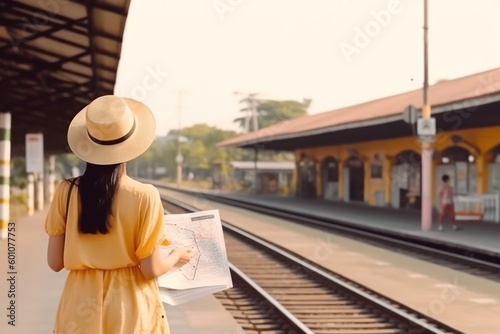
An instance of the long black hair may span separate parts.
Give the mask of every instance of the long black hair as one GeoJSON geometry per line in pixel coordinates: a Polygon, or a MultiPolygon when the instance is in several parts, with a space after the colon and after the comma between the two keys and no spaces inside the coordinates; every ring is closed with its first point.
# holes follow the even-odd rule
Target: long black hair
{"type": "Polygon", "coordinates": [[[109,219],[111,211],[114,195],[124,169],[124,164],[102,165],[98,165],[87,163],[86,169],[83,175],[79,179],[77,184],[79,189],[81,209],[79,223],[79,232],[85,234],[108,234],[110,226],[109,219]]]}

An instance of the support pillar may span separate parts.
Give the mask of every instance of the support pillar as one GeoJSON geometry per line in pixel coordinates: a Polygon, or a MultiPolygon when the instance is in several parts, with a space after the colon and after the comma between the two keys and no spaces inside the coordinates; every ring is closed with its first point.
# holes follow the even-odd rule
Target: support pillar
{"type": "Polygon", "coordinates": [[[364,178],[364,202],[370,205],[373,205],[371,198],[372,197],[371,190],[371,160],[368,158],[363,158],[362,161],[363,170],[364,178]]]}
{"type": "Polygon", "coordinates": [[[8,226],[10,215],[10,169],[11,147],[10,137],[11,123],[11,113],[0,113],[0,187],[0,239],[6,239],[8,235],[8,226]]]}
{"type": "Polygon", "coordinates": [[[294,164],[294,169],[292,173],[291,180],[291,186],[289,192],[289,194],[294,196],[297,197],[298,195],[298,188],[299,190],[298,183],[299,163],[295,157],[294,164]]]}
{"type": "Polygon", "coordinates": [[[252,194],[255,195],[257,194],[258,189],[258,165],[257,167],[258,161],[258,154],[259,152],[257,147],[255,147],[254,150],[254,164],[253,175],[252,190],[252,194]]]}
{"type": "Polygon", "coordinates": [[[324,198],[323,179],[322,163],[318,161],[319,162],[315,162],[316,178],[315,182],[316,186],[316,196],[320,198],[324,198]]]}
{"type": "Polygon", "coordinates": [[[384,193],[384,202],[387,207],[391,206],[392,194],[392,169],[393,167],[391,159],[387,157],[385,157],[383,161],[383,171],[384,193]]]}
{"type": "Polygon", "coordinates": [[[427,142],[423,142],[422,145],[422,199],[421,222],[421,226],[422,230],[426,231],[430,231],[432,227],[432,191],[431,193],[432,185],[432,155],[433,149],[431,144],[427,142]]]}
{"type": "Polygon", "coordinates": [[[42,211],[44,208],[44,182],[43,173],[36,173],[35,183],[35,210],[38,211],[42,211]]]}
{"type": "Polygon", "coordinates": [[[488,167],[487,158],[485,154],[482,154],[477,156],[475,161],[477,173],[477,188],[476,190],[477,194],[486,194],[488,191],[488,171],[489,173],[488,167]]]}
{"type": "Polygon", "coordinates": [[[345,162],[339,160],[338,163],[338,199],[343,201],[344,199],[344,184],[346,181],[344,177],[344,174],[345,162]]]}
{"type": "Polygon", "coordinates": [[[49,202],[51,202],[52,199],[54,194],[55,188],[56,177],[55,172],[55,157],[54,155],[50,155],[46,160],[45,175],[45,187],[44,185],[45,193],[45,200],[49,202]]]}
{"type": "MultiPolygon", "coordinates": [[[[432,158],[435,130],[434,128],[432,139],[423,138],[422,143],[422,199],[421,222],[421,229],[424,231],[430,231],[432,227],[432,158]]],[[[428,97],[428,0],[424,0],[424,78],[423,97],[422,118],[428,122],[431,118],[431,108],[428,97]]],[[[418,133],[419,137],[423,133],[418,133]]]]}
{"type": "Polygon", "coordinates": [[[34,179],[34,175],[32,174],[28,174],[27,193],[27,203],[28,215],[30,215],[30,216],[34,214],[35,206],[35,192],[34,179]]]}
{"type": "MultiPolygon", "coordinates": [[[[181,153],[180,148],[176,157],[177,171],[176,179],[177,177],[176,183],[178,187],[180,187],[182,183],[182,178],[183,168],[182,163],[183,165],[183,157],[181,153]]],[[[180,141],[179,144],[180,146],[180,141]]]]}

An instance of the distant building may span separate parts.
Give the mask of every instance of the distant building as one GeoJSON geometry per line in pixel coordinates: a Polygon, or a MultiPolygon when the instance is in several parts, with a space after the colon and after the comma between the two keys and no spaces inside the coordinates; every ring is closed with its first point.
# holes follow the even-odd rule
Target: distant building
{"type": "Polygon", "coordinates": [[[256,192],[260,194],[276,194],[280,193],[284,194],[288,194],[291,184],[293,173],[295,167],[293,161],[287,162],[258,161],[256,165],[253,161],[230,161],[230,172],[235,181],[248,188],[251,189],[254,178],[255,171],[257,171],[257,177],[256,192]]]}
{"type": "MultiPolygon", "coordinates": [[[[421,143],[417,134],[417,126],[411,120],[416,120],[421,114],[423,97],[422,88],[412,91],[334,110],[291,120],[226,140],[217,145],[247,148],[264,147],[269,150],[294,152],[295,158],[295,169],[292,194],[302,197],[318,197],[328,200],[351,202],[362,202],[375,206],[420,209],[422,200],[421,159],[421,143]],[[416,114],[408,114],[409,106],[416,108],[416,114]]],[[[432,160],[432,200],[437,205],[439,188],[442,174],[448,174],[457,194],[457,212],[469,213],[482,210],[485,220],[500,221],[500,138],[498,134],[500,130],[500,68],[490,70],[456,79],[441,81],[429,87],[429,98],[436,129],[432,160]],[[473,206],[481,209],[469,209],[473,206]]]]}

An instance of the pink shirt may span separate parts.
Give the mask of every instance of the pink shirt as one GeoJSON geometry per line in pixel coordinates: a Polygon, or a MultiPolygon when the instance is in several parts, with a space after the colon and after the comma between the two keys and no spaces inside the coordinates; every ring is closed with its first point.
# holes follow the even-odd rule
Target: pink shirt
{"type": "Polygon", "coordinates": [[[453,202],[453,196],[454,194],[453,187],[447,183],[444,183],[441,188],[440,193],[440,195],[441,205],[452,204],[453,202]]]}

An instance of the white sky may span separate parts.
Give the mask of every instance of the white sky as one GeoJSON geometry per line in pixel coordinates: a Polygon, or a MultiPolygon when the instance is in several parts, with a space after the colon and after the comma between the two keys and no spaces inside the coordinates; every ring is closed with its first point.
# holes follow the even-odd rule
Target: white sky
{"type": "MultiPolygon", "coordinates": [[[[308,97],[313,100],[309,113],[314,114],[419,88],[423,85],[423,0],[132,0],[127,22],[115,91],[117,95],[133,97],[147,104],[154,112],[157,122],[157,135],[164,135],[171,129],[203,122],[224,129],[239,130],[232,120],[243,115],[240,111],[239,98],[234,92],[258,93],[261,98],[301,100],[308,97]],[[181,121],[179,117],[179,91],[183,91],[181,121]],[[371,34],[363,39],[359,31],[371,34]],[[342,51],[341,46],[356,52],[342,51]]],[[[455,78],[500,66],[500,0],[429,0],[429,83],[455,78]]]]}

